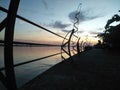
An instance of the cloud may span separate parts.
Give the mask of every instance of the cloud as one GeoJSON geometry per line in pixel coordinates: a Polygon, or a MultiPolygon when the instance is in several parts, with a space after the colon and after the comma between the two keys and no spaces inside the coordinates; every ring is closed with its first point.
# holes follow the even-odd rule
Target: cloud
{"type": "Polygon", "coordinates": [[[91,34],[94,34],[95,35],[100,33],[103,32],[104,28],[96,28],[93,30],[88,32],[91,34]]]}
{"type": "Polygon", "coordinates": [[[70,31],[71,30],[62,30],[62,32],[66,32],[66,33],[70,31]]]}
{"type": "Polygon", "coordinates": [[[96,30],[101,31],[105,30],[103,29],[105,28],[99,28],[96,30]]]}
{"type": "MultiPolygon", "coordinates": [[[[72,30],[61,30],[61,31],[66,33],[72,30]]],[[[80,30],[82,31],[77,31],[77,33],[84,33],[84,31],[80,30]]]]}
{"type": "Polygon", "coordinates": [[[46,1],[47,0],[42,0],[42,2],[45,8],[48,9],[48,5],[46,1]]]}
{"type": "MultiPolygon", "coordinates": [[[[79,23],[86,21],[95,19],[102,16],[98,15],[94,15],[92,11],[90,10],[86,10],[84,11],[80,11],[80,14],[78,15],[79,23]]],[[[74,11],[70,13],[69,14],[68,16],[71,21],[74,22],[76,21],[75,15],[77,15],[75,14],[79,12],[78,11],[74,11]]]]}
{"type": "Polygon", "coordinates": [[[95,34],[95,35],[99,33],[100,32],[93,31],[89,31],[90,34],[95,34]]]}
{"type": "MultiPolygon", "coordinates": [[[[76,21],[75,15],[77,15],[75,14],[79,12],[76,11],[74,11],[69,14],[69,18],[72,22],[76,21]]],[[[84,13],[80,13],[78,16],[79,20],[79,24],[80,22],[85,20],[85,16],[82,14],[84,13]]]]}
{"type": "Polygon", "coordinates": [[[60,21],[57,21],[54,23],[48,25],[54,27],[52,28],[64,29],[72,24],[64,24],[60,21]]]}
{"type": "Polygon", "coordinates": [[[94,31],[89,31],[90,34],[94,34],[95,35],[100,33],[102,32],[94,31]]]}
{"type": "Polygon", "coordinates": [[[78,33],[84,33],[84,31],[80,30],[82,31],[78,31],[78,33]]]}

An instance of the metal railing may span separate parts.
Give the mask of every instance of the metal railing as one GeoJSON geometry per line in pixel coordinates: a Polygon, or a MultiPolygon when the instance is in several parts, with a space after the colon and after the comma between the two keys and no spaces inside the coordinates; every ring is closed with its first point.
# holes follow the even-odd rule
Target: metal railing
{"type": "Polygon", "coordinates": [[[72,61],[70,62],[73,62],[71,52],[71,39],[74,33],[74,29],[70,31],[66,34],[65,38],[69,35],[69,39],[65,42],[65,39],[64,39],[63,39],[61,47],[61,57],[63,60],[67,59],[63,56],[63,52],[67,54],[71,59],[72,61]],[[67,47],[67,50],[65,50],[65,47],[67,47]]]}
{"type": "Polygon", "coordinates": [[[2,7],[0,7],[0,10],[6,13],[8,13],[6,18],[0,23],[0,31],[2,31],[4,27],[5,29],[6,27],[5,32],[4,49],[4,57],[5,67],[1,68],[0,67],[0,80],[4,85],[7,89],[8,90],[17,90],[17,87],[15,78],[14,67],[26,64],[40,60],[51,57],[57,55],[61,54],[61,58],[64,60],[66,59],[63,55],[63,53],[66,53],[69,57],[70,59],[71,57],[71,64],[73,61],[72,56],[72,52],[70,51],[77,51],[77,53],[79,53],[83,50],[81,50],[83,46],[83,40],[80,44],[80,38],[75,35],[74,33],[76,32],[75,29],[74,29],[67,33],[65,37],[58,34],[37,24],[19,15],[17,15],[17,10],[19,5],[19,1],[21,0],[11,0],[9,8],[9,10],[6,9],[2,7]],[[32,25],[42,29],[61,38],[63,39],[61,47],[61,52],[59,53],[54,54],[39,58],[20,63],[14,65],[13,62],[13,39],[14,33],[15,19],[18,18],[32,25]],[[72,42],[72,37],[76,37],[77,39],[77,43],[73,41],[72,42]],[[5,70],[5,72],[6,76],[5,77],[1,71],[4,70],[5,70]],[[64,48],[67,47],[67,50],[64,48]],[[76,49],[73,47],[77,47],[76,49]],[[64,41],[67,40],[66,42],[64,41]],[[72,47],[73,49],[70,48],[72,47]],[[68,37],[70,38],[67,38],[68,37]]]}
{"type": "Polygon", "coordinates": [[[62,60],[67,60],[65,59],[70,58],[71,61],[69,62],[73,63],[74,61],[72,57],[72,53],[76,54],[73,52],[77,52],[79,55],[84,49],[85,45],[83,41],[80,42],[80,38],[75,35],[75,30],[74,29],[70,31],[66,34],[65,38],[66,38],[68,35],[69,39],[65,41],[65,39],[64,39],[63,39],[61,47],[61,56],[62,60]],[[72,42],[72,38],[74,37],[78,40],[76,42],[72,42]],[[68,57],[66,57],[68,58],[64,57],[63,53],[66,53],[68,57]]]}

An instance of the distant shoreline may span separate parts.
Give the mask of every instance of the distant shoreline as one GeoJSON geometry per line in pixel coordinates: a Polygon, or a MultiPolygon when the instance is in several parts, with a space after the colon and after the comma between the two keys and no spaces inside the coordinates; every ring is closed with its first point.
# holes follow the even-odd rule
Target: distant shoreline
{"type": "MultiPolygon", "coordinates": [[[[49,46],[45,45],[44,46],[42,45],[35,45],[37,46],[31,45],[12,45],[15,47],[61,47],[59,46],[54,46],[50,45],[52,46],[48,45],[49,46]]],[[[0,45],[0,47],[4,47],[4,45],[0,45]]]]}
{"type": "MultiPolygon", "coordinates": [[[[22,42],[14,41],[13,44],[13,46],[39,46],[37,47],[41,46],[39,47],[44,46],[62,46],[60,45],[48,44],[35,43],[27,42],[22,42]]],[[[4,41],[2,40],[0,40],[0,46],[4,46],[4,41]]]]}

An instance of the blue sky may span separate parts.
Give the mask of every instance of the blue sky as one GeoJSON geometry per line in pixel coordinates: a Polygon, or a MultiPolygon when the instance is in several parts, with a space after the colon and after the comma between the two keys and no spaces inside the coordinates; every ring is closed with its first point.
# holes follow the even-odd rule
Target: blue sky
{"type": "MultiPolygon", "coordinates": [[[[120,0],[20,0],[20,6],[19,4],[18,14],[28,19],[33,21],[38,24],[43,26],[59,34],[64,36],[66,33],[68,31],[73,29],[74,16],[80,2],[81,4],[82,2],[81,11],[80,9],[81,14],[79,18],[80,20],[80,22],[78,26],[79,27],[79,31],[78,35],[82,37],[85,36],[92,37],[96,35],[96,33],[101,32],[104,30],[104,27],[108,19],[109,19],[115,14],[120,14],[120,12],[117,11],[120,10],[120,0]]],[[[48,33],[23,21],[18,19],[16,19],[15,36],[15,40],[32,41],[34,42],[53,43],[60,41],[61,43],[62,39],[58,38],[58,37],[48,33]]],[[[7,10],[10,0],[0,0],[0,6],[5,7],[7,10]]],[[[0,11],[0,23],[6,16],[6,14],[0,11]]],[[[4,35],[4,29],[1,33],[0,31],[0,39],[3,39],[4,35]]],[[[113,24],[116,25],[116,23],[113,24]]]]}

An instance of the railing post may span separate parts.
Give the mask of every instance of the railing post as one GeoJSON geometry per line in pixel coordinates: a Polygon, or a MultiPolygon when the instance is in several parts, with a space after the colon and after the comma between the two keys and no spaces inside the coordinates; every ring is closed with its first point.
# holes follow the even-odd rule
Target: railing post
{"type": "Polygon", "coordinates": [[[69,35],[68,46],[68,52],[71,59],[71,63],[73,63],[71,52],[70,48],[71,46],[70,47],[71,43],[70,45],[72,34],[73,36],[74,30],[74,28],[71,32],[70,37],[69,35]]]}
{"type": "Polygon", "coordinates": [[[80,53],[80,49],[79,42],[80,38],[79,38],[76,45],[77,47],[77,53],[79,54],[80,53]]]}
{"type": "Polygon", "coordinates": [[[13,43],[14,31],[14,27],[15,23],[16,15],[18,9],[19,1],[21,0],[11,0],[8,12],[7,18],[7,22],[5,32],[5,36],[4,41],[5,39],[4,46],[4,57],[5,65],[5,69],[7,84],[7,90],[16,90],[17,88],[16,83],[14,70],[13,65],[13,43]]]}

